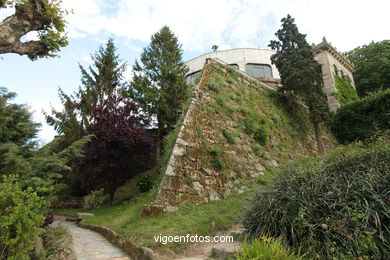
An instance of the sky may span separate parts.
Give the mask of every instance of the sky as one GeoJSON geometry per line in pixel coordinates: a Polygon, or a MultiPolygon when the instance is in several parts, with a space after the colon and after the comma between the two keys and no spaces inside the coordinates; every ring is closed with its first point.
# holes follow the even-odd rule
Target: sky
{"type": "MultiPolygon", "coordinates": [[[[390,38],[390,23],[388,17],[390,6],[390,0],[373,0],[369,1],[353,0],[207,0],[189,1],[182,0],[63,0],[63,7],[73,12],[66,17],[69,45],[60,50],[60,57],[30,61],[27,57],[14,54],[0,55],[0,85],[18,94],[15,103],[26,104],[34,113],[34,120],[42,124],[39,136],[42,143],[48,143],[56,134],[55,130],[46,124],[41,110],[50,111],[50,107],[61,108],[57,93],[60,86],[69,95],[80,87],[80,72],[78,63],[87,68],[91,63],[91,56],[109,37],[113,38],[121,59],[128,64],[127,78],[131,79],[131,67],[150,41],[150,37],[165,25],[169,26],[182,44],[184,61],[211,51],[211,45],[218,45],[220,50],[235,48],[256,48],[267,49],[269,42],[275,38],[274,34],[281,26],[280,20],[288,14],[293,17],[301,33],[306,34],[308,43],[319,43],[324,36],[338,51],[346,51],[371,42],[390,38]]],[[[0,9],[0,21],[12,13],[12,10],[0,9]]],[[[33,34],[28,34],[25,39],[33,38],[33,34]]]]}

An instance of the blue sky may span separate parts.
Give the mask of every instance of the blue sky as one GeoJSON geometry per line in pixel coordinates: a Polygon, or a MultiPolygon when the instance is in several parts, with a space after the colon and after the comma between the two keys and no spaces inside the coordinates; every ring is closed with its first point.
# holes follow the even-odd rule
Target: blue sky
{"type": "MultiPolygon", "coordinates": [[[[72,9],[74,13],[67,17],[68,25],[69,45],[61,50],[59,58],[43,59],[32,62],[26,57],[13,54],[0,55],[0,86],[4,86],[18,94],[15,102],[28,104],[34,112],[34,119],[43,124],[39,136],[44,142],[50,141],[55,134],[53,129],[46,125],[41,110],[50,111],[50,103],[55,107],[60,107],[57,92],[59,86],[68,94],[78,89],[80,83],[79,63],[86,67],[91,64],[90,54],[95,52],[100,44],[104,44],[108,37],[113,37],[121,58],[131,66],[149,42],[150,36],[166,24],[178,37],[184,51],[183,59],[187,60],[210,51],[212,45],[217,44],[220,50],[241,47],[266,48],[274,33],[280,26],[280,19],[290,13],[295,19],[300,31],[306,34],[309,43],[319,43],[324,35],[338,50],[345,51],[370,42],[388,39],[390,35],[388,17],[388,10],[390,10],[390,1],[384,0],[358,1],[346,0],[341,1],[331,0],[326,1],[318,0],[200,0],[194,1],[180,0],[63,0],[63,6],[68,9],[72,9]]],[[[0,10],[0,21],[12,12],[12,10],[0,10]]],[[[131,70],[126,73],[130,79],[131,70]]],[[[31,33],[28,38],[34,37],[31,33]]]]}

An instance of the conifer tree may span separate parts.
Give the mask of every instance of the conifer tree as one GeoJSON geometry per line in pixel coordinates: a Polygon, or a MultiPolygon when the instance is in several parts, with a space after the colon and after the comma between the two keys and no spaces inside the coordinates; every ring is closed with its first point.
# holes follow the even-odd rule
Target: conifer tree
{"type": "Polygon", "coordinates": [[[40,124],[32,122],[32,113],[27,109],[26,105],[11,103],[10,101],[16,97],[16,93],[10,92],[4,87],[0,87],[0,144],[11,142],[16,145],[25,147],[27,146],[31,147],[35,146],[35,142],[32,139],[36,137],[40,124]]]}
{"type": "Polygon", "coordinates": [[[323,82],[321,66],[314,58],[311,46],[306,41],[306,35],[300,33],[292,17],[288,14],[287,17],[282,19],[282,27],[275,34],[279,41],[271,41],[269,46],[274,50],[276,50],[276,54],[272,55],[271,60],[273,64],[275,64],[279,71],[282,85],[281,91],[291,96],[295,97],[296,101],[302,102],[308,107],[310,115],[310,119],[313,125],[318,146],[318,150],[322,153],[324,152],[319,124],[324,121],[328,120],[329,116],[329,110],[326,97],[323,91],[323,82]]]}
{"type": "Polygon", "coordinates": [[[65,139],[68,144],[80,139],[85,133],[85,131],[89,126],[93,116],[93,107],[102,106],[104,102],[107,98],[125,85],[123,82],[123,74],[126,69],[126,63],[122,62],[117,54],[113,39],[109,39],[105,46],[100,46],[99,50],[92,56],[93,65],[88,67],[87,69],[80,65],[82,86],[80,86],[78,91],[72,95],[67,95],[59,88],[59,96],[64,107],[63,111],[56,111],[54,108],[51,115],[45,114],[48,124],[53,126],[58,133],[65,135],[65,139]]]}
{"type": "Polygon", "coordinates": [[[182,50],[177,38],[166,25],[161,30],[152,36],[150,45],[144,49],[141,55],[141,65],[137,60],[133,68],[134,76],[129,88],[124,93],[132,98],[145,110],[157,117],[158,129],[158,154],[160,153],[159,149],[163,135],[173,128],[181,113],[183,104],[189,92],[185,77],[188,69],[182,61],[182,50]]]}

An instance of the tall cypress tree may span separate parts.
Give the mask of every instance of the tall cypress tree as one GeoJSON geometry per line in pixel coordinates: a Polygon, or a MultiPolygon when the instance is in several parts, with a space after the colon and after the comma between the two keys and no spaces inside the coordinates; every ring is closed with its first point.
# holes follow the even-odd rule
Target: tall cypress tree
{"type": "Polygon", "coordinates": [[[182,50],[177,38],[166,25],[161,30],[152,36],[150,45],[145,48],[141,55],[141,64],[136,61],[133,67],[134,75],[126,94],[135,100],[140,106],[151,114],[157,116],[158,127],[159,149],[163,135],[172,130],[182,111],[182,106],[188,94],[188,87],[186,84],[185,76],[188,71],[188,69],[182,61],[182,50]]]}
{"type": "Polygon", "coordinates": [[[117,54],[113,39],[109,39],[104,47],[100,46],[98,51],[92,57],[93,65],[88,67],[87,69],[80,65],[82,86],[79,87],[79,90],[72,95],[67,95],[59,88],[59,96],[64,107],[63,111],[57,111],[53,109],[51,115],[45,114],[48,124],[54,126],[56,131],[60,134],[64,134],[67,144],[69,144],[81,138],[85,133],[86,128],[90,125],[93,115],[92,108],[104,105],[105,100],[119,89],[125,86],[123,82],[123,74],[126,69],[126,63],[122,62],[117,54]]]}
{"type": "Polygon", "coordinates": [[[324,151],[319,124],[324,121],[328,120],[329,116],[329,110],[326,97],[323,91],[323,82],[321,66],[314,58],[311,46],[306,42],[306,35],[300,33],[292,17],[288,14],[287,17],[282,19],[282,27],[275,34],[279,41],[271,41],[269,46],[274,50],[276,50],[276,54],[272,55],[271,60],[273,64],[275,64],[279,71],[282,85],[281,91],[295,97],[297,101],[302,102],[308,107],[310,115],[310,119],[313,125],[319,151],[323,153],[324,151]]]}

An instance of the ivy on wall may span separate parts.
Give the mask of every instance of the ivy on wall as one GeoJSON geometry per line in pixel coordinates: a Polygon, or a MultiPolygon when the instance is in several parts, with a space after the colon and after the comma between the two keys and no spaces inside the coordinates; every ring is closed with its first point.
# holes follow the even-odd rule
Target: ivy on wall
{"type": "Polygon", "coordinates": [[[356,101],[359,99],[356,91],[350,83],[349,78],[347,77],[340,77],[336,75],[335,76],[335,85],[337,90],[334,94],[340,105],[345,105],[356,101]]]}

